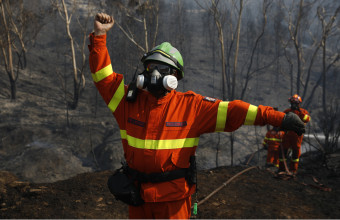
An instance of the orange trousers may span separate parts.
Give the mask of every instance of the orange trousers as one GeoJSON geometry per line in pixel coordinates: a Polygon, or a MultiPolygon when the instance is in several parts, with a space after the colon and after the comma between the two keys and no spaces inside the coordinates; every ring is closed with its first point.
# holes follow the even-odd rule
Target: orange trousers
{"type": "MultiPolygon", "coordinates": [[[[287,158],[287,153],[290,148],[292,151],[292,157],[290,163],[289,168],[291,172],[297,172],[299,163],[299,159],[301,155],[301,146],[303,138],[303,134],[302,136],[298,136],[295,132],[289,131],[285,136],[283,140],[283,146],[285,158],[287,158]]],[[[281,171],[285,170],[281,150],[280,151],[280,157],[279,170],[281,171]]],[[[286,161],[287,163],[288,166],[288,161],[286,161]]]]}
{"type": "Polygon", "coordinates": [[[267,164],[272,164],[276,166],[277,168],[279,165],[279,146],[268,146],[267,158],[266,160],[267,164]]]}
{"type": "Polygon", "coordinates": [[[181,200],[166,202],[147,202],[140,206],[134,207],[136,206],[129,206],[129,218],[132,219],[189,219],[191,215],[191,198],[190,196],[186,198],[181,200]]]}

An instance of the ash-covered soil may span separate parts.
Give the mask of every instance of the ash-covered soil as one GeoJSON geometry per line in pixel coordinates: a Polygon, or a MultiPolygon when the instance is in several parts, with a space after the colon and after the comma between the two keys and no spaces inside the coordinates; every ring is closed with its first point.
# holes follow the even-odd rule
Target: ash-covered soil
{"type": "MultiPolygon", "coordinates": [[[[238,176],[209,199],[198,207],[198,215],[191,218],[234,218],[253,218],[262,219],[267,218],[320,219],[331,218],[336,219],[340,218],[340,177],[339,173],[313,163],[308,166],[302,165],[299,173],[295,179],[284,180],[275,177],[273,170],[256,167],[238,176]]],[[[36,184],[20,181],[12,174],[5,171],[0,171],[0,218],[92,218],[101,219],[128,218],[128,206],[116,200],[110,193],[106,186],[107,179],[112,172],[106,171],[80,174],[72,178],[54,183],[36,184]]],[[[229,179],[248,167],[221,167],[213,170],[199,171],[198,176],[198,202],[202,200],[229,179]]]]}

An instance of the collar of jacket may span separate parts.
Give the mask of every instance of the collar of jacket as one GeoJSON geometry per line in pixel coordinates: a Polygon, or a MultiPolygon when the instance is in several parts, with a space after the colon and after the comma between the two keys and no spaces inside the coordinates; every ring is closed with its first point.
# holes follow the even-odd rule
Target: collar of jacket
{"type": "Polygon", "coordinates": [[[157,99],[157,98],[147,91],[146,91],[148,94],[148,100],[151,104],[160,105],[169,101],[174,95],[176,91],[174,90],[172,90],[172,91],[168,93],[164,96],[160,98],[157,99]]]}

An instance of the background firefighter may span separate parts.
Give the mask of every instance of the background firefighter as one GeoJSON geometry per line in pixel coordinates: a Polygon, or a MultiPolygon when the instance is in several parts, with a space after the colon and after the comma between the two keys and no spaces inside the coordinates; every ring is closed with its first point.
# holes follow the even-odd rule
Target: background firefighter
{"type": "MultiPolygon", "coordinates": [[[[281,143],[282,145],[282,140],[284,136],[284,132],[279,130],[281,129],[278,127],[273,127],[272,129],[268,130],[265,137],[263,141],[263,145],[266,150],[267,148],[267,152],[266,165],[268,167],[272,166],[279,167],[279,150],[281,143]]],[[[277,110],[279,109],[275,107],[274,109],[277,110]]]]}
{"type": "Polygon", "coordinates": [[[294,114],[286,114],[276,111],[271,107],[261,105],[257,107],[248,103],[238,100],[228,102],[212,98],[205,97],[190,91],[184,93],[175,91],[177,85],[177,81],[184,77],[183,60],[179,51],[170,44],[166,42],[159,45],[144,55],[142,59],[144,70],[129,87],[124,84],[123,75],[113,72],[110,58],[106,45],[106,32],[113,27],[114,21],[112,17],[103,13],[99,13],[95,16],[94,25],[94,33],[90,33],[90,55],[89,60],[92,77],[97,88],[107,105],[112,112],[119,126],[126,162],[129,169],[138,174],[136,181],[140,187],[139,192],[145,203],[137,206],[129,205],[129,217],[143,219],[149,218],[178,219],[186,219],[191,217],[191,196],[195,191],[195,185],[182,176],[166,180],[164,179],[190,167],[190,159],[195,153],[198,143],[201,134],[212,132],[228,132],[233,131],[244,125],[270,125],[280,127],[285,130],[293,130],[300,134],[305,132],[304,123],[294,114]],[[132,100],[128,99],[132,93],[137,95],[132,100]]]}
{"type": "MultiPolygon", "coordinates": [[[[283,151],[285,156],[283,160],[282,151],[281,149],[279,153],[280,153],[279,172],[285,171],[284,161],[285,159],[288,163],[287,159],[289,150],[293,151],[292,152],[291,158],[289,166],[289,169],[292,174],[296,174],[298,169],[299,160],[301,153],[301,146],[303,139],[303,135],[298,135],[296,132],[292,131],[287,131],[283,139],[282,148],[283,146],[283,151]]],[[[288,100],[292,106],[284,111],[285,113],[292,112],[297,115],[298,115],[301,120],[306,124],[311,120],[310,115],[307,110],[304,109],[300,107],[300,103],[302,103],[302,98],[298,95],[296,94],[291,97],[288,100]]]]}
{"type": "Polygon", "coordinates": [[[273,127],[272,129],[267,132],[265,137],[263,141],[263,145],[267,150],[266,166],[268,167],[271,166],[279,167],[279,148],[282,143],[282,140],[284,136],[284,132],[279,130],[281,129],[278,127],[273,127]]]}

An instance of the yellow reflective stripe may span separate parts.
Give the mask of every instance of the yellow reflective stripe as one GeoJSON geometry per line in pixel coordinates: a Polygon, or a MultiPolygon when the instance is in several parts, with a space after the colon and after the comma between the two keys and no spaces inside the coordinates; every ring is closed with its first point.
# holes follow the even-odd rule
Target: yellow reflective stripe
{"type": "Polygon", "coordinates": [[[282,139],[274,138],[269,138],[265,137],[265,140],[275,141],[282,142],[282,139]]]}
{"type": "Polygon", "coordinates": [[[308,121],[306,120],[310,117],[307,115],[305,115],[303,119],[303,121],[308,121]]]}
{"type": "Polygon", "coordinates": [[[224,131],[227,118],[227,114],[228,106],[229,102],[223,102],[223,101],[219,103],[218,111],[217,113],[216,126],[215,131],[224,131]]]}
{"type": "Polygon", "coordinates": [[[127,134],[126,130],[120,130],[121,138],[123,139],[127,139],[127,134]]]}
{"type": "Polygon", "coordinates": [[[113,112],[115,112],[116,109],[123,97],[125,92],[124,89],[124,80],[122,80],[119,86],[113,96],[108,105],[109,109],[113,112]]]}
{"type": "Polygon", "coordinates": [[[141,139],[128,135],[127,134],[126,130],[122,130],[120,131],[121,135],[122,139],[123,139],[127,140],[129,145],[136,148],[143,149],[150,149],[155,150],[170,149],[189,148],[191,147],[198,146],[199,140],[199,138],[188,138],[178,139],[158,140],[147,139],[145,140],[141,139]]]}
{"type": "Polygon", "coordinates": [[[155,52],[161,53],[167,57],[170,57],[170,55],[161,50],[157,50],[153,51],[153,53],[157,53],[155,52]]]}
{"type": "Polygon", "coordinates": [[[93,73],[95,74],[91,73],[94,83],[95,81],[96,83],[100,81],[113,73],[112,65],[110,63],[109,65],[101,69],[95,73],[93,73]]]}
{"type": "Polygon", "coordinates": [[[279,159],[280,162],[282,162],[286,161],[286,159],[279,159]]]}
{"type": "Polygon", "coordinates": [[[291,159],[292,162],[299,162],[299,158],[295,159],[291,159]]]}
{"type": "Polygon", "coordinates": [[[254,125],[255,120],[257,115],[258,107],[253,105],[250,105],[248,109],[248,110],[244,124],[245,125],[254,125]]]}

